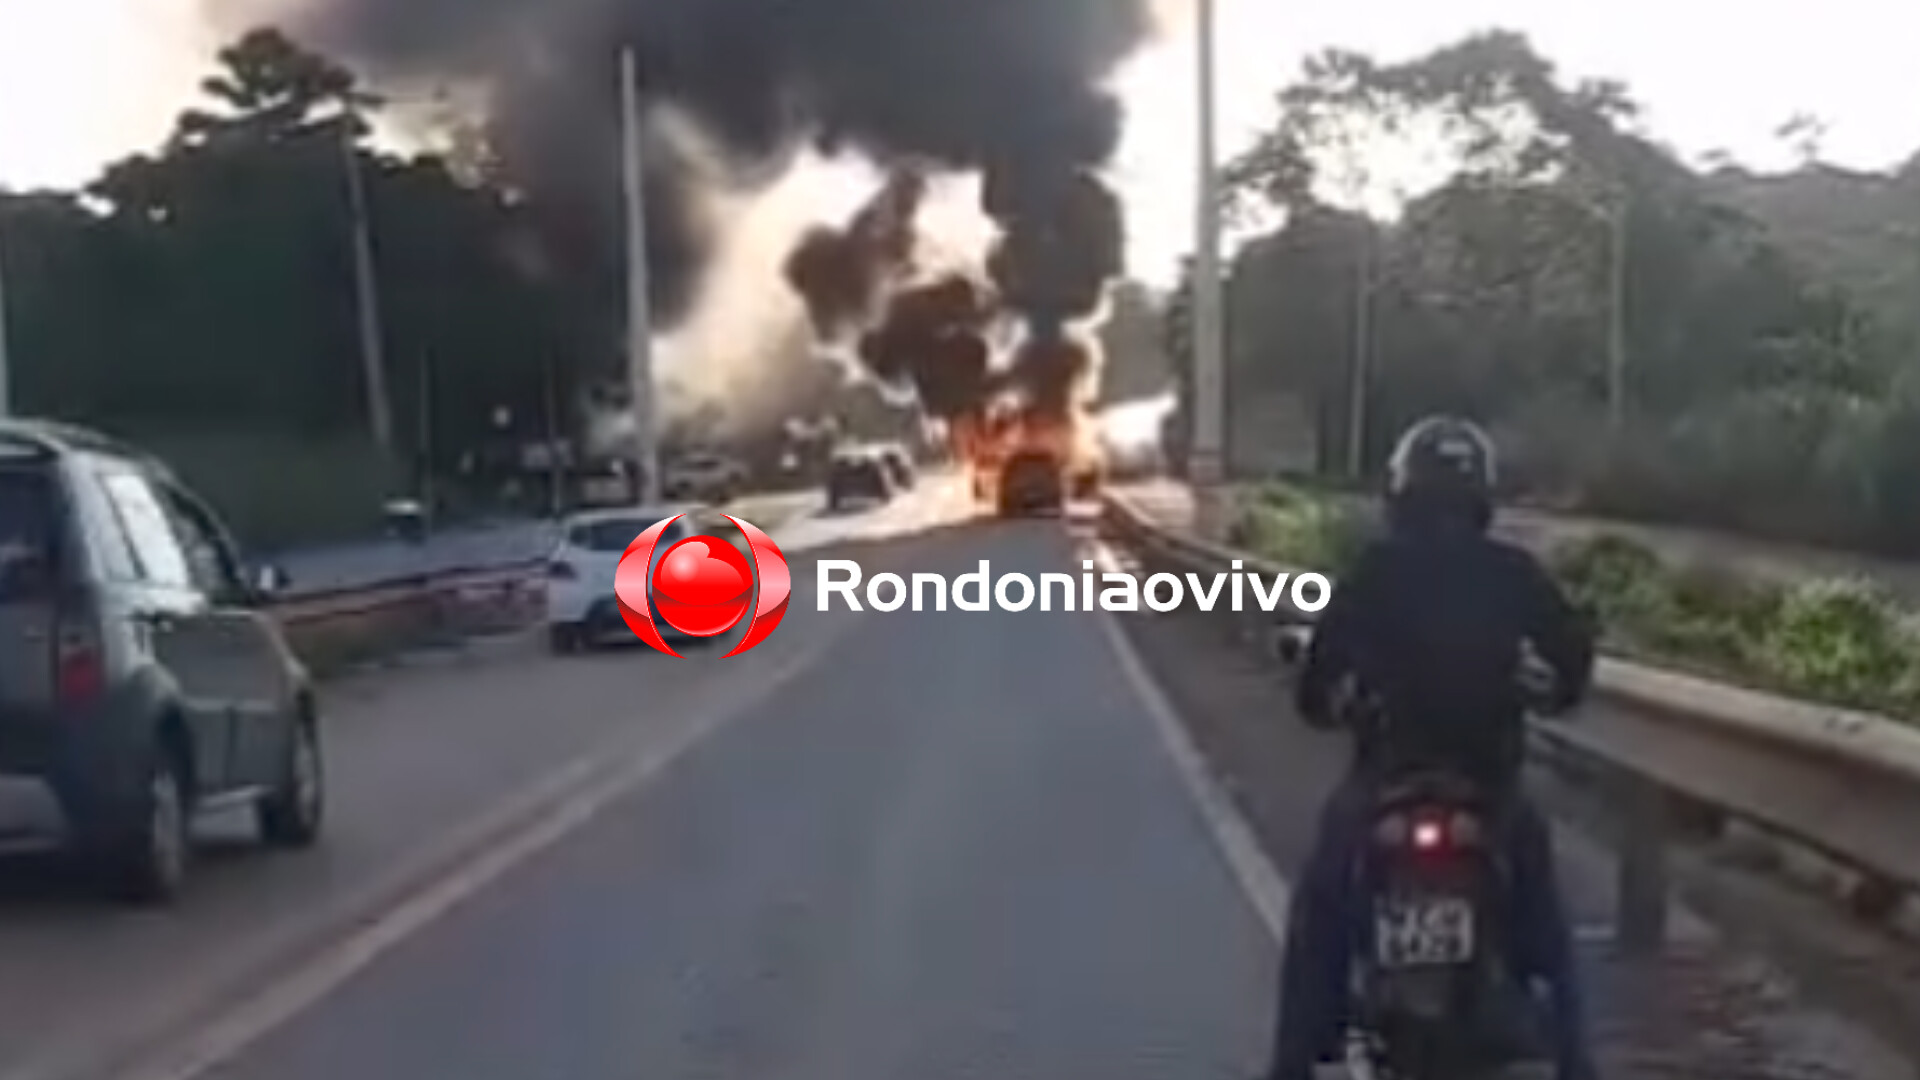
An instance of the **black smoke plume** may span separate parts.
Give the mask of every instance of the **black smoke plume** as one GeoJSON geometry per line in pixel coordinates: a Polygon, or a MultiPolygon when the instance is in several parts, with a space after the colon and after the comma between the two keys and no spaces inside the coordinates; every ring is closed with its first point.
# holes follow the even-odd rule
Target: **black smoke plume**
{"type": "MultiPolygon", "coordinates": [[[[305,42],[346,57],[379,77],[410,79],[474,78],[492,88],[494,145],[510,173],[545,215],[557,257],[590,268],[618,267],[618,54],[624,46],[636,50],[645,97],[680,107],[717,141],[743,181],[764,177],[805,141],[827,150],[856,148],[882,164],[986,172],[992,189],[988,210],[1009,232],[1010,263],[1044,268],[1000,286],[1023,311],[1031,298],[1043,333],[1055,316],[1085,307],[1083,292],[1030,283],[1032,276],[1057,284],[1073,274],[1044,269],[1103,254],[1064,255],[1048,246],[1054,227],[1043,219],[1074,200],[1060,195],[1109,159],[1120,134],[1120,110],[1099,84],[1149,33],[1148,0],[288,0],[296,5],[288,26],[305,42]]],[[[664,329],[683,316],[709,247],[688,210],[689,163],[656,154],[649,164],[649,233],[657,318],[664,329]]]]}

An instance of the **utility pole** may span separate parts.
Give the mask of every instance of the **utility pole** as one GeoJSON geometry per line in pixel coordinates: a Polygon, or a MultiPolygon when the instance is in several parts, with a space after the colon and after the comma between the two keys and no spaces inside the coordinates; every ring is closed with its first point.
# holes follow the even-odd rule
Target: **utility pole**
{"type": "Polygon", "coordinates": [[[555,368],[551,351],[546,354],[543,369],[543,390],[549,476],[549,508],[551,516],[557,520],[561,515],[564,504],[563,484],[564,480],[563,463],[560,456],[561,449],[555,368]]]}
{"type": "Polygon", "coordinates": [[[652,363],[650,298],[647,253],[642,136],[639,113],[637,62],[632,48],[621,52],[621,93],[626,222],[628,297],[628,350],[631,405],[641,473],[640,502],[649,506],[658,502],[660,485],[652,363]]]}
{"type": "Polygon", "coordinates": [[[8,323],[4,281],[5,273],[4,244],[0,244],[0,419],[4,419],[12,415],[8,323]]]}
{"type": "Polygon", "coordinates": [[[1355,281],[1354,350],[1350,367],[1349,407],[1347,425],[1347,472],[1355,482],[1364,478],[1368,395],[1371,380],[1373,265],[1373,229],[1371,219],[1363,216],[1360,221],[1361,232],[1358,245],[1355,281]]]}
{"type": "Polygon", "coordinates": [[[432,370],[430,354],[422,353],[418,369],[417,416],[417,450],[420,472],[420,496],[423,509],[431,518],[434,513],[434,485],[432,407],[432,370]]]}
{"type": "Polygon", "coordinates": [[[1199,0],[1197,6],[1198,116],[1196,237],[1193,280],[1193,412],[1188,471],[1195,499],[1196,526],[1201,535],[1216,537],[1225,533],[1227,510],[1225,503],[1225,417],[1223,305],[1220,259],[1220,186],[1216,155],[1216,13],[1214,0],[1199,0]]]}
{"type": "Polygon", "coordinates": [[[393,449],[392,419],[385,378],[385,364],[368,206],[355,140],[355,113],[343,113],[341,146],[350,207],[359,336],[369,418],[374,438],[383,453],[391,457],[393,449]]]}
{"type": "Polygon", "coordinates": [[[1626,404],[1626,270],[1628,231],[1628,201],[1624,187],[1616,187],[1608,218],[1609,239],[1608,332],[1608,428],[1611,435],[1620,436],[1624,428],[1626,404]]]}

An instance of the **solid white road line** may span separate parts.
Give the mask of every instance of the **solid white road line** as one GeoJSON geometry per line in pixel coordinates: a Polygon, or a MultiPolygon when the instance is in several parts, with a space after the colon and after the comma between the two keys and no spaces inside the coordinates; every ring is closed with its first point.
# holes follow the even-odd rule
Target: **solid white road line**
{"type": "Polygon", "coordinates": [[[315,1004],[397,946],[428,927],[497,880],[593,820],[615,802],[643,787],[679,756],[719,730],[726,723],[776,694],[785,684],[815,663],[821,650],[811,650],[783,666],[758,692],[726,709],[718,709],[671,740],[634,752],[520,826],[516,831],[332,946],[171,1048],[120,1075],[122,1080],[192,1080],[233,1058],[249,1046],[315,1004]]]}
{"type": "MultiPolygon", "coordinates": [[[[1222,787],[1189,736],[1183,721],[1147,668],[1113,614],[1102,610],[1097,615],[1126,677],[1152,719],[1164,745],[1206,821],[1213,836],[1241,888],[1276,944],[1284,940],[1290,891],[1284,879],[1265,852],[1253,830],[1222,787]]],[[[1109,549],[1102,545],[1096,546],[1094,557],[1103,573],[1121,569],[1109,549]]]]}

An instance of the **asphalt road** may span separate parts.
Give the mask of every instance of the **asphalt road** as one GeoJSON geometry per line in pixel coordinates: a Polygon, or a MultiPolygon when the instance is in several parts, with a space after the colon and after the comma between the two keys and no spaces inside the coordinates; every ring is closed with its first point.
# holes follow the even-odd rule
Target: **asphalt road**
{"type": "Polygon", "coordinates": [[[631,649],[561,660],[514,641],[334,687],[328,700],[335,817],[328,845],[316,855],[267,856],[240,842],[217,843],[191,896],[172,913],[130,913],[82,902],[49,868],[0,863],[0,1078],[62,1078],[138,1064],[131,1074],[239,1077],[692,1077],[1239,1076],[1264,1041],[1272,945],[1218,852],[1099,622],[1085,614],[815,612],[811,550],[830,544],[868,567],[959,574],[990,558],[998,571],[1070,566],[1071,542],[1056,522],[926,530],[951,510],[931,491],[880,512],[794,521],[779,534],[795,565],[796,601],[781,630],[747,658],[681,662],[631,649]],[[493,856],[525,850],[436,918],[407,921],[493,856]]]}
{"type": "MultiPolygon", "coordinates": [[[[380,962],[213,1075],[228,1078],[599,1077],[940,1078],[1237,1076],[1259,1045],[1270,948],[1093,616],[954,612],[851,617],[796,610],[781,638],[832,643],[767,698],[741,711],[665,773],[380,962]]],[[[980,560],[1031,571],[1061,566],[1070,554],[1058,525],[1034,523],[910,540],[876,551],[868,561],[957,576],[980,560]]]]}
{"type": "MultiPolygon", "coordinates": [[[[883,1080],[1245,1077],[1264,1050],[1272,1002],[1273,941],[1224,856],[1098,614],[815,611],[815,558],[858,557],[868,571],[967,573],[989,558],[996,572],[1072,569],[1080,556],[1058,522],[951,525],[955,506],[934,489],[874,513],[799,518],[778,533],[794,565],[795,602],[780,631],[742,659],[676,661],[633,648],[556,660],[521,638],[330,687],[333,832],[317,854],[268,856],[245,844],[221,844],[181,908],[138,914],[82,902],[52,874],[0,863],[0,1078],[174,1080],[737,1078],[883,1080]]],[[[1287,766],[1304,790],[1326,779],[1322,758],[1296,754],[1287,766]]]]}

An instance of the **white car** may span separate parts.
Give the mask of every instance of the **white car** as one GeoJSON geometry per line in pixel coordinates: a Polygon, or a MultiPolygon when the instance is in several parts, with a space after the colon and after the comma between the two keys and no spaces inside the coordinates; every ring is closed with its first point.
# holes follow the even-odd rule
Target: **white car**
{"type": "MultiPolygon", "coordinates": [[[[615,595],[616,572],[622,555],[641,532],[664,519],[694,511],[692,506],[668,505],[655,507],[626,507],[582,512],[564,519],[560,541],[548,560],[546,600],[549,637],[554,652],[569,653],[590,645],[608,633],[631,634],[620,614],[615,595]]],[[[674,543],[697,531],[692,517],[676,522],[661,538],[654,552],[654,565],[674,543]]],[[[692,640],[661,621],[658,628],[669,641],[692,640]]]]}

